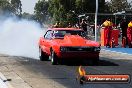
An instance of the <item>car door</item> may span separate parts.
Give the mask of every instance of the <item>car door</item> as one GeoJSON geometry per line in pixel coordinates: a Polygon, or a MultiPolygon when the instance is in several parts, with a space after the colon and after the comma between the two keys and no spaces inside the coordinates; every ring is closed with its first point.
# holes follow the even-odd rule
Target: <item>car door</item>
{"type": "Polygon", "coordinates": [[[42,44],[43,48],[42,46],[44,52],[47,52],[45,53],[50,54],[50,50],[52,38],[52,35],[53,31],[52,30],[48,30],[44,36],[44,37],[42,41],[43,43],[42,44]]]}

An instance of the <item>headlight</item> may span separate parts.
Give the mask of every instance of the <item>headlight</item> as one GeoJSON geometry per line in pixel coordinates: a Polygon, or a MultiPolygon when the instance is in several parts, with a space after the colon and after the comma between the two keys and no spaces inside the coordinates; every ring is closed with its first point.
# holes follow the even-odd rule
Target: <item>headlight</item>
{"type": "Polygon", "coordinates": [[[100,51],[102,49],[99,47],[95,47],[94,51],[100,51]]]}

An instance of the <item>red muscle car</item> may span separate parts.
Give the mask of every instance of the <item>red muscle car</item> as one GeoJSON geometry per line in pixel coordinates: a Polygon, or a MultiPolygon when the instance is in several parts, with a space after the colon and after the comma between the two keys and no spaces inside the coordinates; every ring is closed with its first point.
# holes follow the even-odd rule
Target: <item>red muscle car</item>
{"type": "Polygon", "coordinates": [[[99,43],[86,38],[86,34],[83,30],[75,28],[49,28],[43,37],[40,38],[39,43],[40,59],[41,61],[48,60],[49,58],[51,59],[51,63],[54,65],[58,64],[61,60],[74,60],[76,61],[78,59],[83,60],[83,59],[87,60],[91,60],[96,64],[98,63],[99,59],[100,48],[100,44],[99,43]]]}

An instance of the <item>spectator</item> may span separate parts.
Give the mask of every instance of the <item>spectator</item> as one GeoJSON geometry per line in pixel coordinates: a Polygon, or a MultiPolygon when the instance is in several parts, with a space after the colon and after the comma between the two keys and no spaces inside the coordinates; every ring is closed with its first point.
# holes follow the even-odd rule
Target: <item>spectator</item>
{"type": "Polygon", "coordinates": [[[110,21],[110,19],[106,20],[102,25],[104,27],[106,28],[104,28],[106,32],[105,31],[106,41],[106,47],[110,47],[110,43],[111,33],[113,23],[110,21]]]}
{"type": "Polygon", "coordinates": [[[81,28],[86,32],[87,32],[87,24],[85,20],[83,18],[82,21],[80,24],[81,28]]]}
{"type": "Polygon", "coordinates": [[[127,34],[128,44],[129,48],[132,48],[132,21],[130,21],[129,25],[128,23],[127,34]]]}
{"type": "Polygon", "coordinates": [[[102,25],[104,27],[109,27],[111,29],[113,25],[113,24],[110,19],[106,20],[102,25]]]}
{"type": "Polygon", "coordinates": [[[122,32],[122,41],[124,37],[125,39],[126,37],[126,45],[127,43],[127,30],[128,24],[126,20],[127,19],[123,19],[123,20],[120,24],[120,25],[122,32]]]}

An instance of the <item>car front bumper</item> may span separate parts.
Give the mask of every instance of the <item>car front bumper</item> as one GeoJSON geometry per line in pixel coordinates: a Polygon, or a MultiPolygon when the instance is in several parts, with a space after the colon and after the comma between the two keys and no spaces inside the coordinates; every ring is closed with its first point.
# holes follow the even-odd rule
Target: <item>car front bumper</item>
{"type": "Polygon", "coordinates": [[[99,58],[99,53],[101,52],[59,52],[57,56],[60,58],[64,58],[69,59],[71,58],[72,59],[76,58],[81,59],[95,59],[99,58]]]}

